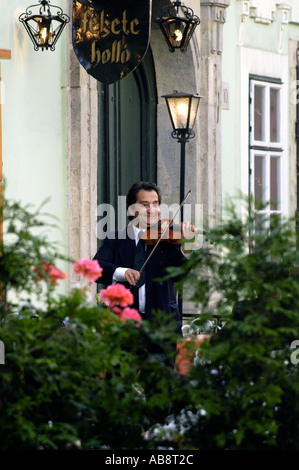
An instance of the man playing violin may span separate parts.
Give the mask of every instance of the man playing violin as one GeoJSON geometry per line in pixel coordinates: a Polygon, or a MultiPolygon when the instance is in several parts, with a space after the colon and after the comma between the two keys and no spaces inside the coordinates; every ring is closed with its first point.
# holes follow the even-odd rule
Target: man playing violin
{"type": "MultiPolygon", "coordinates": [[[[153,311],[158,310],[165,313],[169,320],[176,320],[176,331],[181,335],[181,321],[174,288],[173,280],[161,280],[165,274],[168,267],[179,266],[184,262],[187,251],[185,245],[180,243],[168,243],[164,241],[157,245],[144,243],[145,234],[151,234],[151,230],[159,223],[161,216],[160,206],[161,202],[161,192],[155,183],[141,181],[133,184],[128,193],[126,201],[130,222],[125,230],[119,230],[107,236],[94,258],[98,261],[103,270],[102,275],[96,282],[106,285],[114,283],[122,283],[132,290],[134,297],[134,307],[138,310],[143,318],[149,320],[153,318],[153,311]],[[140,263],[145,265],[144,271],[141,276],[140,263]]],[[[189,240],[193,237],[196,230],[190,222],[181,223],[183,239],[189,240]]]]}

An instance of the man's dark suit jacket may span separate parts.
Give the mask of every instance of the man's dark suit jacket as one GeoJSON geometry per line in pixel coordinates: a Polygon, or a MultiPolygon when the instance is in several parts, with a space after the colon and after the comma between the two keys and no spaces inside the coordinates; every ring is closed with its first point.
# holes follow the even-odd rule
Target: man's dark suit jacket
{"type": "MultiPolygon", "coordinates": [[[[176,298],[173,280],[160,280],[166,273],[166,268],[168,267],[181,265],[184,261],[184,256],[181,251],[180,245],[173,244],[163,241],[159,245],[149,260],[145,268],[146,278],[146,305],[145,312],[142,317],[149,320],[153,317],[152,310],[160,310],[164,312],[168,319],[177,321],[177,327],[176,331],[181,334],[181,320],[176,298]]],[[[106,286],[112,284],[112,280],[115,269],[119,267],[134,268],[134,260],[136,249],[136,245],[133,231],[133,227],[130,224],[125,230],[117,231],[112,233],[104,240],[102,245],[94,257],[103,269],[102,276],[95,281],[106,286]]],[[[134,295],[134,308],[138,308],[138,289],[134,287],[130,290],[134,295]]],[[[148,245],[146,255],[148,256],[154,245],[148,245]]],[[[127,287],[129,287],[129,283],[122,283],[127,287]]]]}

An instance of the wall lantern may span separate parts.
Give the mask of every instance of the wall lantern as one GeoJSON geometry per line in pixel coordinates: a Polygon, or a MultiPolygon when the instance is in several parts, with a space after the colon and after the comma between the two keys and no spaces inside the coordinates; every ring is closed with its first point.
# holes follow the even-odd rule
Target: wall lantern
{"type": "Polygon", "coordinates": [[[48,0],[39,0],[39,4],[32,5],[27,8],[25,13],[20,14],[19,19],[23,24],[28,34],[34,45],[34,50],[45,49],[55,51],[55,46],[65,26],[71,19],[66,14],[65,15],[60,7],[52,5],[51,8],[56,10],[53,14],[50,9],[50,3],[48,0]]]}
{"type": "Polygon", "coordinates": [[[158,24],[164,36],[169,47],[170,52],[174,52],[178,48],[182,52],[186,52],[189,43],[196,27],[201,22],[198,16],[194,15],[193,10],[183,5],[181,1],[175,1],[171,4],[163,8],[155,20],[158,24]]]}
{"type": "Polygon", "coordinates": [[[185,146],[189,139],[194,137],[195,135],[193,128],[201,96],[184,93],[178,93],[176,90],[173,94],[163,95],[165,99],[173,128],[172,135],[181,145],[180,168],[180,201],[183,201],[185,190],[185,146]]]}
{"type": "MultiPolygon", "coordinates": [[[[195,135],[193,128],[201,96],[173,91],[175,92],[173,94],[163,95],[165,99],[173,128],[172,135],[180,144],[180,201],[183,201],[185,194],[185,146],[189,139],[194,137],[195,135]]],[[[181,292],[181,295],[178,300],[179,310],[182,315],[183,307],[183,302],[182,298],[183,292],[181,292]]],[[[182,206],[181,211],[181,221],[183,221],[183,212],[184,208],[182,206]]]]}
{"type": "Polygon", "coordinates": [[[194,136],[193,128],[199,104],[200,98],[202,98],[198,95],[194,95],[186,93],[179,93],[175,90],[173,94],[163,95],[165,99],[173,128],[172,137],[176,138],[179,142],[183,141],[187,142],[189,138],[193,138],[194,136]]]}

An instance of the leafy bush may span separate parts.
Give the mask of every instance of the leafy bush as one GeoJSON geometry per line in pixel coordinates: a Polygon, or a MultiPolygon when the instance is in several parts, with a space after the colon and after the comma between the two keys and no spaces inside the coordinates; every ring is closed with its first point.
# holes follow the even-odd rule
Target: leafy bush
{"type": "Polygon", "coordinates": [[[98,308],[85,304],[81,292],[74,291],[70,297],[58,300],[49,311],[37,314],[26,306],[16,316],[11,317],[0,334],[6,346],[6,362],[1,375],[1,449],[57,449],[78,448],[82,449],[123,448],[127,449],[139,447],[143,441],[142,434],[169,407],[169,397],[166,392],[173,377],[172,369],[166,366],[166,353],[160,352],[158,364],[156,357],[150,358],[146,352],[147,344],[155,342],[159,343],[161,333],[145,327],[137,328],[132,320],[124,323],[117,319],[114,314],[104,310],[99,314],[98,308]],[[151,391],[148,395],[144,393],[144,387],[151,391]]]}
{"type": "MultiPolygon", "coordinates": [[[[298,411],[299,375],[296,353],[292,348],[299,337],[299,299],[297,235],[294,231],[294,220],[270,220],[260,216],[248,217],[243,221],[238,217],[232,203],[221,227],[212,228],[208,233],[209,244],[193,254],[185,268],[191,269],[188,291],[191,297],[199,305],[202,315],[191,323],[194,333],[201,331],[201,326],[209,319],[223,328],[200,346],[201,363],[190,370],[185,396],[186,408],[190,414],[189,427],[181,443],[184,448],[245,450],[260,449],[299,449],[298,411]]],[[[180,419],[178,415],[173,418],[173,422],[180,419]]]]}
{"type": "MultiPolygon", "coordinates": [[[[81,449],[138,448],[144,445],[144,432],[160,418],[168,414],[171,390],[175,373],[171,362],[176,342],[172,326],[160,324],[158,329],[154,324],[140,324],[138,313],[127,306],[131,293],[126,289],[118,289],[126,302],[110,306],[88,302],[87,288],[75,289],[68,296],[54,295],[57,281],[66,276],[54,267],[56,258],[63,258],[44,236],[34,234],[35,228],[46,228],[46,223],[41,222],[38,211],[31,213],[28,207],[22,208],[20,204],[4,201],[3,213],[7,230],[4,236],[5,245],[1,247],[1,283],[2,287],[0,337],[5,346],[5,364],[1,365],[0,392],[1,423],[0,430],[1,449],[81,449]],[[43,306],[38,308],[31,301],[31,294],[37,294],[43,306]],[[13,292],[12,301],[7,294],[13,292]]],[[[93,280],[101,274],[90,265],[90,260],[77,260],[73,269],[93,280]]]]}
{"type": "MultiPolygon", "coordinates": [[[[296,235],[291,220],[272,225],[268,231],[260,230],[258,225],[267,221],[255,218],[240,219],[232,206],[221,227],[210,229],[206,245],[192,254],[184,267],[173,269],[169,275],[185,277],[184,293],[198,304],[201,314],[189,324],[194,335],[204,332],[204,326],[213,324],[215,333],[201,344],[200,357],[185,376],[173,368],[176,337],[172,325],[164,324],[158,311],[159,325],[139,320],[128,306],[96,304],[88,302],[85,289],[76,289],[66,296],[54,295],[56,282],[64,276],[50,268],[60,257],[55,248],[43,236],[31,234],[40,223],[38,213],[33,213],[17,204],[4,201],[5,225],[12,234],[1,248],[1,274],[2,293],[0,338],[5,345],[5,364],[0,364],[0,435],[1,449],[53,450],[62,449],[196,449],[200,450],[219,449],[287,449],[298,450],[299,386],[296,352],[291,346],[294,340],[299,339],[298,292],[296,235]],[[43,307],[37,308],[29,299],[33,291],[43,298],[43,307]],[[16,293],[12,302],[6,294],[12,290],[16,293]]],[[[84,275],[87,262],[76,262],[76,270],[84,275]]],[[[189,340],[189,349],[195,352],[196,346],[189,340]]],[[[104,292],[101,297],[109,300],[108,292],[104,292]]]]}

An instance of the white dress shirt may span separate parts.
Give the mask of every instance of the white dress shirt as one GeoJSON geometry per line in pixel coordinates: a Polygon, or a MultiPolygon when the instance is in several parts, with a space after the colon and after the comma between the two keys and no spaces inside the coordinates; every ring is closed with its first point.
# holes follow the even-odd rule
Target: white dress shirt
{"type": "MultiPolygon", "coordinates": [[[[119,267],[114,271],[113,278],[113,283],[120,282],[124,282],[126,281],[125,274],[128,268],[120,267],[119,267]]],[[[146,302],[145,293],[145,284],[143,284],[139,289],[138,293],[139,295],[139,311],[142,313],[146,312],[145,311],[145,300],[146,302]]],[[[140,238],[139,237],[139,232],[142,231],[138,228],[133,224],[132,224],[134,231],[136,247],[138,243],[140,238]]]]}
{"type": "MultiPolygon", "coordinates": [[[[113,283],[122,282],[126,282],[125,273],[129,268],[119,267],[114,271],[113,278],[113,283]]],[[[145,284],[143,284],[139,289],[139,310],[141,313],[145,313],[146,297],[145,284]]],[[[138,243],[140,238],[139,237],[139,232],[143,230],[138,228],[133,224],[132,224],[134,231],[136,247],[138,243]]],[[[188,258],[190,253],[186,253],[182,252],[186,258],[188,258]]],[[[145,247],[146,249],[146,244],[145,247]]]]}

